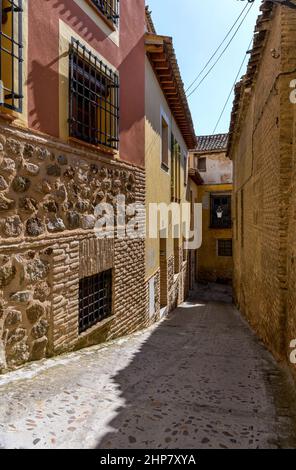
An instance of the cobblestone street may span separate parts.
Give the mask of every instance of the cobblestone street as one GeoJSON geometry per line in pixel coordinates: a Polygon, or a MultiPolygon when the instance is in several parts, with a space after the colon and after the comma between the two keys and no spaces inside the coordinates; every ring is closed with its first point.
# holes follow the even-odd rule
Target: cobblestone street
{"type": "Polygon", "coordinates": [[[209,290],[205,287],[167,318],[147,331],[104,345],[28,366],[0,378],[0,448],[194,448],[269,448],[296,446],[294,397],[288,377],[261,345],[231,303],[228,291],[218,286],[209,290]]]}

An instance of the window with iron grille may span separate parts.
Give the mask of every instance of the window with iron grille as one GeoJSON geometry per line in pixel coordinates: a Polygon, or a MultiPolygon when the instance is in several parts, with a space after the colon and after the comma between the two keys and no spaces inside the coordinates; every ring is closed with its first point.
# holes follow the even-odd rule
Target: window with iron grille
{"type": "Polygon", "coordinates": [[[232,244],[232,240],[230,239],[219,239],[221,240],[217,240],[218,248],[218,256],[221,257],[232,257],[233,255],[232,244]]]}
{"type": "Polygon", "coordinates": [[[118,26],[119,14],[119,0],[91,0],[94,5],[106,18],[117,26],[118,26]]]}
{"type": "Polygon", "coordinates": [[[70,77],[69,130],[70,136],[94,145],[103,145],[117,150],[119,139],[119,79],[117,74],[76,40],[73,39],[70,50],[70,77]]]}
{"type": "Polygon", "coordinates": [[[227,229],[232,227],[231,201],[231,195],[220,194],[216,195],[211,194],[211,212],[210,227],[216,229],[227,229]]]}
{"type": "Polygon", "coordinates": [[[109,270],[80,280],[79,287],[79,333],[81,334],[111,315],[112,315],[112,270],[109,270]]]}
{"type": "Polygon", "coordinates": [[[23,47],[22,40],[22,0],[0,0],[0,90],[0,104],[6,108],[14,110],[18,112],[22,112],[22,61],[23,63],[22,52],[23,47]]]}

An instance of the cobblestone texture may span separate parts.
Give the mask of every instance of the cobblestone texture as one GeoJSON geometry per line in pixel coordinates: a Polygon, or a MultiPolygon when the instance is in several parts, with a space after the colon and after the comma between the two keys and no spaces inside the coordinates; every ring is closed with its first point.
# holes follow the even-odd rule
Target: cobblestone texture
{"type": "Polygon", "coordinates": [[[295,396],[288,376],[274,361],[255,337],[229,301],[229,292],[222,287],[203,286],[192,298],[163,321],[145,331],[110,343],[31,365],[0,378],[0,447],[9,448],[257,448],[295,447],[295,396]]]}

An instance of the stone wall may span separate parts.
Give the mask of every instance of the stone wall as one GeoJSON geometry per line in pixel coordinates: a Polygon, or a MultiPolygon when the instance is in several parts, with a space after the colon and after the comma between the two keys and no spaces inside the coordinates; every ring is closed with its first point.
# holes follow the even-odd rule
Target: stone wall
{"type": "Polygon", "coordinates": [[[146,316],[148,320],[147,326],[149,326],[154,323],[160,320],[160,270],[158,270],[151,278],[146,281],[146,299],[147,297],[146,303],[147,309],[146,316]],[[154,313],[150,312],[150,282],[152,282],[154,287],[154,313]]]}
{"type": "Polygon", "coordinates": [[[107,158],[81,146],[68,145],[22,129],[3,125],[0,129],[0,351],[1,370],[13,368],[27,362],[93,344],[133,332],[147,325],[145,271],[145,241],[141,239],[98,239],[93,231],[95,224],[94,207],[101,202],[115,203],[117,194],[125,194],[127,203],[145,203],[145,174],[143,169],[107,158]],[[108,269],[113,269],[113,316],[81,335],[78,331],[79,296],[79,280],[108,269]]]}
{"type": "Polygon", "coordinates": [[[253,89],[247,88],[241,97],[239,118],[231,149],[231,155],[234,161],[235,187],[233,202],[234,210],[234,288],[236,302],[262,340],[278,359],[288,360],[290,352],[288,342],[296,336],[295,305],[295,278],[294,263],[295,243],[294,210],[295,189],[294,179],[295,175],[293,155],[295,148],[293,121],[295,110],[289,99],[291,90],[290,81],[296,77],[296,57],[291,44],[295,42],[296,14],[290,9],[276,7],[273,12],[271,19],[259,27],[268,29],[264,47],[261,53],[259,71],[254,80],[253,89]]]}
{"type": "Polygon", "coordinates": [[[160,301],[162,307],[167,306],[167,313],[168,313],[175,309],[178,305],[184,301],[188,293],[187,279],[188,275],[188,265],[187,261],[183,261],[183,249],[181,246],[177,254],[177,264],[179,267],[179,273],[175,274],[175,256],[173,255],[168,258],[168,260],[164,254],[160,256],[160,290],[161,294],[160,301]]]}

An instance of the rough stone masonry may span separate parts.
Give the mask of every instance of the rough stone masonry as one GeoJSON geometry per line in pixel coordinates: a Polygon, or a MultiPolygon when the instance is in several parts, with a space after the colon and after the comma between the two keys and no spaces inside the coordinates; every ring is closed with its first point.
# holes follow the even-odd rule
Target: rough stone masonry
{"type": "Polygon", "coordinates": [[[150,321],[147,316],[147,291],[145,283],[145,240],[134,240],[97,240],[93,230],[95,225],[94,208],[98,203],[105,202],[113,204],[118,194],[124,194],[128,204],[135,202],[145,204],[145,174],[143,169],[132,165],[108,159],[82,147],[69,146],[53,139],[46,139],[34,133],[5,125],[0,128],[0,372],[17,367],[28,361],[35,360],[90,345],[132,332],[147,325],[150,321]],[[78,326],[79,304],[79,279],[113,269],[113,315],[80,336],[78,326]]]}

